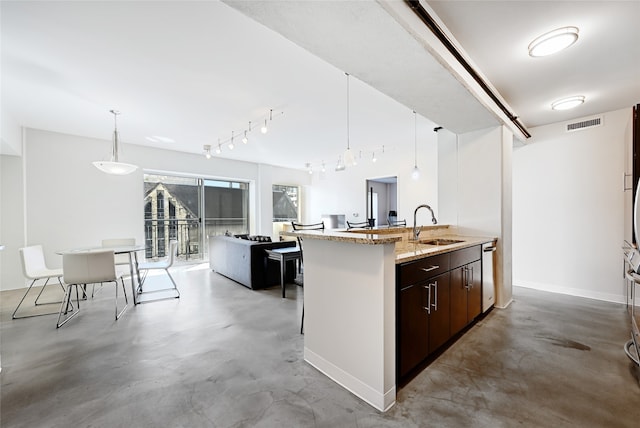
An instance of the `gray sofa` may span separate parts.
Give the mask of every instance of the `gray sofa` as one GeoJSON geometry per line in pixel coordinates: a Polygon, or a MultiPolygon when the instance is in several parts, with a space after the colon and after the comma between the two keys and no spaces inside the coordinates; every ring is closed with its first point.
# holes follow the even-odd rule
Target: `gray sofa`
{"type": "MultiPolygon", "coordinates": [[[[296,241],[261,242],[230,236],[209,236],[209,263],[212,270],[233,280],[251,289],[260,289],[280,284],[280,267],[277,261],[267,259],[265,249],[292,247],[296,245],[296,241]]],[[[296,271],[288,266],[287,270],[289,282],[296,271]]]]}

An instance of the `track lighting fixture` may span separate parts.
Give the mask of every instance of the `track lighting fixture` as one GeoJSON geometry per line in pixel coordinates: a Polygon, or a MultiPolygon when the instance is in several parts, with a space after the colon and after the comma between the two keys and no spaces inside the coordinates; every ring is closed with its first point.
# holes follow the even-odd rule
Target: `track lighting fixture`
{"type": "MultiPolygon", "coordinates": [[[[264,122],[263,126],[261,128],[261,132],[265,135],[268,131],[267,123],[267,119],[265,119],[264,122]]],[[[273,110],[271,109],[270,108],[269,117],[269,121],[273,120],[272,119],[272,114],[273,110]]]]}
{"type": "MultiPolygon", "coordinates": [[[[263,133],[266,133],[267,122],[273,120],[274,114],[273,109],[270,109],[268,114],[259,118],[254,121],[248,121],[248,126],[244,128],[233,130],[231,133],[231,138],[218,139],[218,144],[215,148],[216,154],[221,154],[223,148],[230,150],[235,149],[235,135],[241,135],[241,141],[246,146],[249,142],[249,133],[263,120],[262,117],[266,117],[264,120],[264,124],[261,129],[263,133]]],[[[275,111],[276,116],[285,114],[283,111],[275,111]]]]}
{"type": "Polygon", "coordinates": [[[204,150],[204,154],[207,159],[210,159],[212,155],[211,154],[211,145],[205,145],[203,146],[204,150]]]}
{"type": "Polygon", "coordinates": [[[228,148],[231,150],[233,150],[235,146],[234,143],[234,131],[232,131],[231,139],[228,144],[228,148]]]}

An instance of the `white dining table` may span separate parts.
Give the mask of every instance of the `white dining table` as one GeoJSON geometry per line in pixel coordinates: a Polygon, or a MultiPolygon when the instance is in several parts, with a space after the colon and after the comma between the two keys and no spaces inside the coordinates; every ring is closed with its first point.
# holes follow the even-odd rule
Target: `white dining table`
{"type": "Polygon", "coordinates": [[[128,245],[124,246],[111,246],[107,247],[103,246],[97,246],[73,248],[59,251],[56,253],[60,255],[68,254],[92,252],[111,250],[116,254],[128,254],[129,260],[131,283],[134,306],[139,303],[137,299],[138,291],[141,288],[140,277],[138,266],[138,261],[137,252],[146,250],[143,245],[128,245]]]}

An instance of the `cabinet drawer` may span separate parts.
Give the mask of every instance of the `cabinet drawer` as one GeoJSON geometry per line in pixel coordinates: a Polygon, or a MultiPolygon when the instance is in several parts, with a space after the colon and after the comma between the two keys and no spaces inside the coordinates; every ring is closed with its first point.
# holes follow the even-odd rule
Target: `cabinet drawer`
{"type": "Polygon", "coordinates": [[[480,260],[481,256],[481,246],[480,245],[472,247],[454,251],[450,253],[451,257],[451,270],[456,268],[475,261],[480,260]]]}
{"type": "Polygon", "coordinates": [[[413,261],[408,263],[399,265],[398,270],[399,277],[398,286],[401,288],[426,280],[445,272],[449,271],[450,267],[450,254],[446,253],[413,261]]]}

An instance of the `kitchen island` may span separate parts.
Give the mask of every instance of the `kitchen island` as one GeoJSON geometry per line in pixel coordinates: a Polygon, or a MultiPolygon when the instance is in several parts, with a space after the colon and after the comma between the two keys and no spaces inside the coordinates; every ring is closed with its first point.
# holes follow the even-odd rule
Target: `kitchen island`
{"type": "Polygon", "coordinates": [[[282,232],[283,235],[301,237],[304,241],[304,357],[306,361],[378,410],[385,411],[395,404],[397,379],[396,350],[396,275],[397,265],[490,242],[494,238],[465,237],[457,235],[454,228],[446,226],[423,226],[420,242],[411,241],[411,228],[368,229],[344,231],[335,230],[282,232]],[[436,238],[459,242],[443,245],[431,245],[422,243],[436,238]]]}

